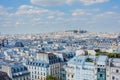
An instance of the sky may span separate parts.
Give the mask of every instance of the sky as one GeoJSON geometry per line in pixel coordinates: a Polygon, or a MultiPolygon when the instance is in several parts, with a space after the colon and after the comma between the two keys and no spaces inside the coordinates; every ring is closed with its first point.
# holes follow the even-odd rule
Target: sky
{"type": "Polygon", "coordinates": [[[3,34],[15,34],[40,33],[53,32],[69,30],[75,30],[79,28],[83,30],[86,30],[92,32],[120,32],[120,0],[0,0],[0,32],[3,34]]]}

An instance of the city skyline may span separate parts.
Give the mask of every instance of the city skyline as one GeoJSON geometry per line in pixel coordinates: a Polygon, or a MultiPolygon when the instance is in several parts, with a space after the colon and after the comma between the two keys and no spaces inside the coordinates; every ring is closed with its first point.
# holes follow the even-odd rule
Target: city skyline
{"type": "Polygon", "coordinates": [[[0,1],[0,32],[4,34],[12,34],[33,33],[52,32],[70,30],[74,30],[79,28],[93,32],[119,32],[120,30],[120,8],[119,10],[120,6],[119,7],[120,1],[118,0],[116,1],[112,0],[61,0],[50,0],[52,1],[46,0],[4,0],[0,1]]]}

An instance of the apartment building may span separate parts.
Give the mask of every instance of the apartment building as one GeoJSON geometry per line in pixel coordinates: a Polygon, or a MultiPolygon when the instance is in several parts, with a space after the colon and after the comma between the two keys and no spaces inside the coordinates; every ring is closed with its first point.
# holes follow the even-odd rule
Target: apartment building
{"type": "Polygon", "coordinates": [[[9,77],[13,80],[31,80],[30,77],[30,73],[27,68],[27,67],[21,64],[15,63],[10,63],[2,65],[2,71],[7,73],[9,77]]]}
{"type": "Polygon", "coordinates": [[[94,65],[95,57],[93,56],[79,56],[75,57],[68,62],[67,65],[64,66],[64,68],[66,72],[66,80],[94,80],[95,76],[94,78],[94,72],[95,66],[94,65]]]}
{"type": "Polygon", "coordinates": [[[61,68],[60,64],[60,60],[57,56],[52,53],[48,53],[42,52],[41,53],[37,53],[37,55],[36,60],[31,61],[27,61],[27,66],[29,70],[31,73],[31,79],[34,80],[45,80],[48,75],[51,75],[56,77],[60,79],[60,68],[61,68]]]}
{"type": "Polygon", "coordinates": [[[109,64],[109,77],[110,75],[109,80],[120,80],[120,59],[116,58],[112,58],[108,61],[110,61],[109,64]]]}

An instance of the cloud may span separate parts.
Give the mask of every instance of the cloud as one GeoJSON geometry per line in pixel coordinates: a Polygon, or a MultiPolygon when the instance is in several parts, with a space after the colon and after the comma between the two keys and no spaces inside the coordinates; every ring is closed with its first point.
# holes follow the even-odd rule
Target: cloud
{"type": "Polygon", "coordinates": [[[115,9],[119,9],[119,6],[114,6],[111,8],[115,9]]]}
{"type": "Polygon", "coordinates": [[[85,5],[90,5],[100,3],[108,2],[110,0],[78,0],[85,5]]]}
{"type": "Polygon", "coordinates": [[[18,15],[26,15],[37,14],[41,14],[49,12],[50,11],[40,8],[27,5],[23,5],[19,7],[17,12],[15,13],[18,15]]]}
{"type": "Polygon", "coordinates": [[[46,9],[32,6],[27,5],[23,5],[19,7],[16,13],[16,15],[35,15],[33,16],[37,15],[41,16],[45,15],[45,16],[49,15],[53,15],[53,16],[57,15],[55,16],[63,16],[64,14],[64,12],[57,11],[53,11],[46,9]]]}
{"type": "Polygon", "coordinates": [[[72,16],[85,16],[90,15],[92,14],[82,9],[77,9],[72,12],[72,16]]]}
{"type": "Polygon", "coordinates": [[[0,6],[0,10],[3,10],[3,6],[0,6]]]}
{"type": "Polygon", "coordinates": [[[61,5],[65,3],[65,0],[30,0],[31,2],[32,3],[38,5],[47,6],[49,6],[54,5],[52,6],[57,5],[61,5]]]}
{"type": "Polygon", "coordinates": [[[110,19],[114,18],[112,19],[116,18],[120,18],[120,14],[117,12],[107,11],[109,12],[106,12],[99,14],[95,16],[95,19],[98,19],[103,18],[101,19],[106,18],[112,18],[110,19]]]}
{"type": "Polygon", "coordinates": [[[4,17],[2,16],[8,15],[8,13],[3,6],[0,6],[0,16],[1,16],[4,17]]]}
{"type": "Polygon", "coordinates": [[[85,5],[90,5],[100,3],[108,2],[110,0],[30,0],[32,4],[44,6],[56,6],[57,5],[58,6],[66,4],[68,5],[76,3],[79,3],[85,5]]]}
{"type": "Polygon", "coordinates": [[[5,11],[4,7],[0,7],[0,17],[1,15],[0,19],[1,23],[0,21],[1,26],[6,27],[6,26],[8,27],[12,26],[10,27],[23,26],[30,25],[31,27],[31,23],[33,25],[37,25],[56,22],[57,18],[62,18],[65,14],[66,13],[56,10],[50,10],[42,8],[29,5],[22,5],[15,11],[17,12],[11,12],[13,13],[5,11]]]}
{"type": "Polygon", "coordinates": [[[51,19],[55,18],[53,17],[55,16],[49,16],[46,18],[51,19]]]}
{"type": "Polygon", "coordinates": [[[91,11],[98,12],[101,10],[99,8],[96,8],[91,11]]]}
{"type": "Polygon", "coordinates": [[[119,31],[119,24],[118,20],[120,20],[120,13],[116,12],[108,11],[109,12],[100,13],[96,15],[92,16],[94,17],[90,19],[87,25],[95,26],[94,27],[94,29],[97,31],[109,31],[110,32],[119,31]]]}
{"type": "MultiPolygon", "coordinates": [[[[53,31],[58,29],[59,30],[71,29],[75,29],[76,27],[81,26],[81,28],[86,29],[91,29],[91,30],[95,28],[96,29],[99,29],[101,27],[103,28],[107,26],[107,28],[115,26],[117,27],[115,27],[118,31],[119,29],[118,25],[120,24],[120,16],[119,12],[107,11],[109,12],[100,12],[102,11],[98,8],[88,9],[81,8],[83,9],[75,9],[68,12],[64,12],[57,10],[52,10],[45,8],[41,8],[40,6],[30,5],[21,5],[13,12],[6,11],[4,7],[0,7],[0,30],[2,31],[1,27],[5,27],[4,30],[8,29],[13,29],[13,32],[17,30],[14,29],[22,29],[20,30],[25,32],[28,31],[40,32],[38,31],[46,31],[46,32],[50,30],[53,31]],[[92,28],[90,27],[91,25],[92,27],[92,28]]],[[[72,1],[71,3],[73,3],[72,1]]],[[[103,30],[102,28],[101,30],[103,30]]],[[[96,30],[98,31],[100,30],[96,30]]]]}

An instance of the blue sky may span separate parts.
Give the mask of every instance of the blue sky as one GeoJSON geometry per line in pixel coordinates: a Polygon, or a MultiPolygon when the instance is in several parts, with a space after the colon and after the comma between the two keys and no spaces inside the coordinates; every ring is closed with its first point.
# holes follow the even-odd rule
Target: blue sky
{"type": "Polygon", "coordinates": [[[4,34],[12,34],[19,33],[17,34],[28,33],[34,33],[51,32],[62,31],[76,29],[80,28],[92,32],[120,32],[120,0],[1,0],[0,3],[0,32],[4,34]]]}

